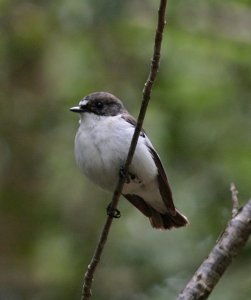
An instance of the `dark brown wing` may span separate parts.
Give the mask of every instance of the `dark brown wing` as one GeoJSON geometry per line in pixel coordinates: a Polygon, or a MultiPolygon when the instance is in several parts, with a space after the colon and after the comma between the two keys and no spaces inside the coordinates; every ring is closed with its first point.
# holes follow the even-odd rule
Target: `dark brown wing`
{"type": "Polygon", "coordinates": [[[169,185],[167,177],[163,166],[158,155],[154,149],[149,146],[148,147],[148,148],[151,153],[155,163],[158,170],[157,180],[158,180],[159,189],[162,199],[164,202],[167,208],[169,213],[174,216],[176,215],[176,212],[175,207],[173,201],[171,189],[169,185]]]}

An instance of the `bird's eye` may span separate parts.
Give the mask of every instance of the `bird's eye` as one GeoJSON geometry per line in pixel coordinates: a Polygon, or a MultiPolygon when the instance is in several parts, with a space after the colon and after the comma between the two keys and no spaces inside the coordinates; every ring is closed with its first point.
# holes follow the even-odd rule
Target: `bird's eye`
{"type": "Polygon", "coordinates": [[[99,101],[99,102],[96,103],[96,107],[99,109],[102,109],[103,107],[103,103],[99,101]]]}

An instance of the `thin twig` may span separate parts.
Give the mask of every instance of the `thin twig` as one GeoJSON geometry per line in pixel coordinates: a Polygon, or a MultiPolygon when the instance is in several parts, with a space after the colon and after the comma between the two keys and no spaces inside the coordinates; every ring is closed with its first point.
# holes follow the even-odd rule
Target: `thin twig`
{"type": "Polygon", "coordinates": [[[207,299],[211,292],[233,259],[244,246],[246,243],[251,233],[251,199],[242,209],[241,208],[238,212],[229,222],[226,228],[207,258],[198,269],[190,281],[180,294],[178,295],[177,300],[202,300],[207,299]]]}
{"type": "MultiPolygon", "coordinates": [[[[144,87],[143,92],[143,97],[141,107],[137,121],[137,123],[128,153],[128,155],[124,167],[124,177],[120,176],[117,185],[115,189],[110,207],[112,209],[116,209],[125,181],[136,147],[146,112],[147,108],[151,95],[152,87],[158,72],[159,67],[160,55],[163,32],[165,24],[165,15],[167,0],[160,0],[160,4],[158,12],[158,22],[155,37],[154,49],[149,75],[144,87]]],[[[101,257],[109,232],[113,219],[111,216],[107,216],[106,222],[102,230],[98,244],[95,250],[94,254],[85,274],[83,287],[82,292],[81,300],[87,300],[91,298],[91,291],[94,274],[101,257]]]]}
{"type": "Polygon", "coordinates": [[[237,191],[236,187],[234,183],[231,183],[230,188],[230,189],[232,196],[232,217],[235,217],[239,210],[239,201],[237,196],[238,194],[238,189],[237,191]]]}

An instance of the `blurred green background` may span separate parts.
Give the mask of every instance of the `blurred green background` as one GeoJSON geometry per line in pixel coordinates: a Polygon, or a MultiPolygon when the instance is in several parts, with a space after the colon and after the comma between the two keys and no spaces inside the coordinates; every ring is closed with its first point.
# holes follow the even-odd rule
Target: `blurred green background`
{"type": "MultiPolygon", "coordinates": [[[[87,93],[104,90],[111,92],[123,100],[127,108],[135,117],[139,112],[142,89],[148,73],[155,29],[158,1],[91,0],[25,1],[0,0],[0,65],[1,96],[0,112],[0,300],[35,299],[80,299],[83,275],[91,256],[105,219],[105,207],[112,197],[88,181],[75,166],[73,147],[74,136],[78,126],[77,116],[68,111],[87,93]]],[[[105,251],[94,282],[94,300],[151,300],[174,299],[212,247],[231,215],[230,182],[234,181],[238,187],[241,204],[245,203],[251,194],[251,0],[200,0],[169,0],[167,21],[163,44],[161,65],[144,126],[159,153],[168,172],[177,207],[188,216],[191,224],[187,228],[165,232],[153,230],[148,220],[122,198],[119,205],[123,217],[114,222],[105,251]]],[[[251,298],[251,242],[245,248],[227,271],[210,298],[216,300],[247,300],[251,298]]]]}

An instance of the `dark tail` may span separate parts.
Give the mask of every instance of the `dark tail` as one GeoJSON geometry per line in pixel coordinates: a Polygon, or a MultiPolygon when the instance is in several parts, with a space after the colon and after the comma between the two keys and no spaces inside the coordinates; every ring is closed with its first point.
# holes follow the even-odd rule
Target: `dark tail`
{"type": "Polygon", "coordinates": [[[165,230],[167,229],[178,228],[186,225],[190,223],[189,222],[187,218],[176,209],[174,207],[174,210],[172,214],[167,212],[168,213],[163,213],[163,214],[157,211],[152,207],[147,204],[141,197],[133,194],[125,194],[124,197],[130,202],[146,216],[150,219],[150,222],[153,228],[165,230]]]}
{"type": "Polygon", "coordinates": [[[175,215],[172,215],[168,213],[164,214],[162,214],[158,212],[154,209],[152,209],[152,213],[151,216],[149,216],[150,221],[153,228],[162,229],[169,229],[181,227],[186,225],[189,224],[188,219],[177,210],[175,215]]]}
{"type": "Polygon", "coordinates": [[[151,216],[149,216],[150,222],[153,228],[165,230],[168,229],[177,228],[185,226],[189,223],[187,218],[177,210],[175,215],[172,215],[168,213],[162,214],[158,212],[154,209],[152,209],[151,212],[151,216]]]}

